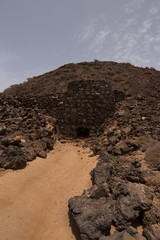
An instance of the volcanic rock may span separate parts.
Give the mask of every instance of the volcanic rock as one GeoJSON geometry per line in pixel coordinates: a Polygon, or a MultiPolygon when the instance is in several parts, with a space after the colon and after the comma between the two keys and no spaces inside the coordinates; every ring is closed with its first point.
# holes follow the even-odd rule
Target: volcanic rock
{"type": "Polygon", "coordinates": [[[15,146],[10,146],[6,148],[5,148],[3,152],[1,153],[0,158],[0,167],[6,169],[14,169],[12,170],[20,169],[25,167],[27,163],[27,161],[26,157],[24,153],[19,147],[15,146]]]}
{"type": "Polygon", "coordinates": [[[111,205],[110,201],[108,201],[104,198],[96,199],[92,199],[85,196],[80,196],[82,197],[75,197],[69,200],[69,209],[72,219],[75,221],[78,228],[80,232],[81,238],[82,240],[97,239],[103,234],[109,233],[112,222],[113,216],[112,217],[112,212],[110,207],[111,205]]]}
{"type": "Polygon", "coordinates": [[[142,236],[142,235],[138,233],[136,229],[132,227],[128,227],[127,229],[120,232],[117,231],[117,232],[110,236],[106,237],[104,237],[104,236],[99,239],[101,240],[146,240],[146,238],[142,236]]]}
{"type": "Polygon", "coordinates": [[[115,201],[113,208],[114,208],[114,222],[117,227],[117,229],[124,229],[127,227],[125,226],[130,226],[135,219],[139,216],[140,212],[143,212],[149,210],[152,204],[153,195],[153,191],[151,189],[144,185],[135,183],[129,183],[125,184],[118,184],[114,191],[113,192],[113,198],[115,201]]]}

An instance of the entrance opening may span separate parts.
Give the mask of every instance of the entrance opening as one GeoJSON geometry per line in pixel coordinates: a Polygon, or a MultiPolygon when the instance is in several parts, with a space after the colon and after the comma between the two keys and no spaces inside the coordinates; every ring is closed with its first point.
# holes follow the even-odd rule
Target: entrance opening
{"type": "Polygon", "coordinates": [[[90,136],[90,129],[88,128],[81,127],[76,130],[77,132],[77,138],[86,138],[90,136]]]}

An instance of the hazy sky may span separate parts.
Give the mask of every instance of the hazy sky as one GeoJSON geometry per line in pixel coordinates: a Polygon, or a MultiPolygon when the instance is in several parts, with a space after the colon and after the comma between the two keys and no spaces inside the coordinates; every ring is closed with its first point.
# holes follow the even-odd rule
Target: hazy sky
{"type": "Polygon", "coordinates": [[[154,67],[160,70],[160,0],[0,0],[0,91],[12,84],[22,82],[29,77],[38,75],[54,69],[62,65],[70,62],[91,61],[94,59],[105,60],[109,60],[121,62],[129,62],[136,65],[154,67]]]}

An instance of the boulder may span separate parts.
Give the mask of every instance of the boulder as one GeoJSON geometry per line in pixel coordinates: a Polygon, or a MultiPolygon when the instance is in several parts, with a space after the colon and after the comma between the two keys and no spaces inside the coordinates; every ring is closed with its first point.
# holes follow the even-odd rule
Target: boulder
{"type": "Polygon", "coordinates": [[[23,147],[22,150],[24,154],[27,161],[34,161],[32,160],[36,159],[37,156],[33,148],[31,147],[23,147]]]}
{"type": "Polygon", "coordinates": [[[109,166],[107,162],[99,162],[96,167],[96,168],[93,169],[91,173],[92,180],[93,184],[99,185],[104,183],[108,181],[111,177],[112,173],[112,167],[109,166]]]}
{"type": "Polygon", "coordinates": [[[12,146],[12,145],[4,149],[0,156],[0,167],[6,169],[14,169],[12,170],[20,169],[24,168],[26,166],[27,160],[25,155],[21,148],[20,148],[16,146],[12,146]]]}
{"type": "MultiPolygon", "coordinates": [[[[127,183],[123,181],[121,183],[117,183],[113,190],[113,194],[109,193],[108,183],[103,183],[102,185],[94,186],[88,190],[84,192],[82,196],[71,198],[69,201],[69,212],[72,217],[73,218],[82,238],[86,240],[97,239],[104,235],[109,234],[110,230],[111,224],[115,225],[117,230],[121,231],[126,229],[133,224],[135,220],[139,217],[139,214],[146,211],[150,209],[152,202],[153,197],[153,193],[151,189],[143,184],[131,183],[127,183]]],[[[125,240],[130,233],[124,231],[123,235],[125,240]]],[[[136,239],[131,235],[130,239],[136,239]]]]}
{"type": "Polygon", "coordinates": [[[110,206],[111,206],[110,203],[109,199],[107,202],[106,198],[94,199],[89,198],[83,195],[84,196],[71,198],[69,201],[69,212],[71,217],[75,222],[80,234],[82,240],[94,240],[98,239],[103,235],[109,233],[113,218],[112,213],[110,206]]]}
{"type": "Polygon", "coordinates": [[[153,191],[148,187],[142,184],[132,183],[123,183],[121,184],[117,184],[117,186],[113,191],[113,198],[114,202],[113,204],[114,214],[114,218],[113,220],[117,228],[118,229],[122,230],[131,225],[135,219],[139,217],[140,212],[143,212],[149,210],[151,206],[153,197],[153,191]]]}

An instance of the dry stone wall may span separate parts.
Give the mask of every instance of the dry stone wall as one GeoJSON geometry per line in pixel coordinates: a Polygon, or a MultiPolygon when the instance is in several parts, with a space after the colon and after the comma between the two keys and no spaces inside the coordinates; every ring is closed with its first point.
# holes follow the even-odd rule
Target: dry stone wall
{"type": "Polygon", "coordinates": [[[106,119],[114,113],[115,109],[115,104],[114,95],[112,91],[111,86],[108,81],[94,80],[83,80],[79,81],[73,81],[68,84],[67,89],[65,93],[54,93],[47,96],[40,96],[42,97],[34,96],[31,98],[23,100],[23,104],[28,107],[37,107],[45,110],[47,114],[54,116],[57,120],[57,129],[58,133],[67,137],[74,137],[72,138],[81,137],[85,137],[95,135],[99,130],[101,126],[106,119]]]}
{"type": "Polygon", "coordinates": [[[109,83],[105,81],[87,80],[89,81],[78,81],[69,83],[67,92],[63,96],[62,101],[59,102],[57,109],[57,115],[58,117],[57,122],[58,130],[62,135],[66,135],[70,137],[85,137],[94,135],[98,130],[105,119],[113,114],[115,108],[114,97],[109,83]]]}

